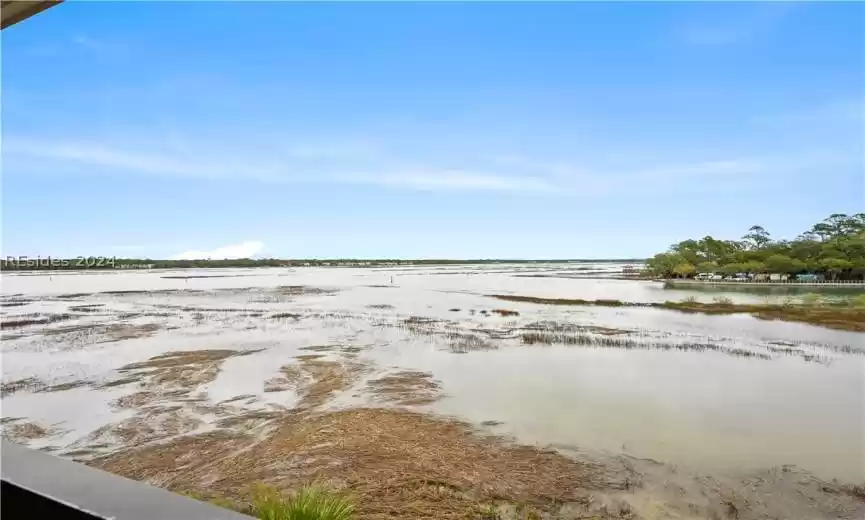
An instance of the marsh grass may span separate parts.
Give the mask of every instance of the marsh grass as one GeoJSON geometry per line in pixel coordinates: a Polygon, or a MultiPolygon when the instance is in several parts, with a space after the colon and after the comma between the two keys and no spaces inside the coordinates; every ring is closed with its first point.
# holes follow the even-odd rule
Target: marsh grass
{"type": "Polygon", "coordinates": [[[452,333],[447,335],[451,351],[455,353],[466,353],[474,351],[493,350],[497,349],[497,346],[480,337],[470,334],[464,334],[452,333]]]}
{"type": "Polygon", "coordinates": [[[284,312],[285,313],[280,313],[274,314],[269,318],[273,319],[290,319],[299,320],[302,316],[301,314],[284,312]]]}
{"type": "Polygon", "coordinates": [[[251,504],[247,506],[223,497],[209,497],[203,493],[193,490],[184,491],[181,494],[189,498],[246,514],[251,514],[260,520],[353,520],[355,516],[355,508],[353,502],[347,495],[334,493],[321,486],[311,485],[302,487],[292,494],[284,494],[274,487],[260,484],[253,487],[251,504]]]}
{"type": "MultiPolygon", "coordinates": [[[[625,483],[636,478],[623,466],[624,474],[606,470],[602,465],[581,461],[546,448],[517,445],[505,439],[477,431],[473,426],[451,418],[379,407],[342,410],[308,415],[292,414],[273,424],[275,432],[263,439],[235,433],[215,432],[176,438],[167,443],[147,445],[106,456],[93,464],[98,468],[140,480],[163,479],[170,474],[169,489],[201,489],[203,477],[208,479],[207,495],[225,496],[241,504],[250,504],[252,486],[266,481],[286,493],[312,482],[348,490],[358,519],[465,520],[476,517],[477,505],[498,504],[503,512],[523,502],[547,518],[574,518],[573,512],[561,514],[563,508],[576,509],[585,518],[619,519],[630,517],[586,515],[591,507],[591,490],[625,490],[625,483]]],[[[271,495],[268,503],[280,512],[293,495],[271,495]]]]}
{"type": "Polygon", "coordinates": [[[251,512],[260,520],[351,520],[355,518],[355,508],[353,502],[345,495],[334,493],[320,486],[304,486],[290,495],[285,495],[275,488],[264,486],[260,486],[254,491],[251,512]]]}
{"type": "Polygon", "coordinates": [[[423,372],[402,371],[369,381],[368,386],[377,397],[383,401],[405,406],[430,404],[441,397],[441,385],[432,379],[432,374],[423,372]]]}
{"type": "Polygon", "coordinates": [[[747,349],[723,346],[712,343],[670,343],[643,341],[631,338],[625,338],[610,336],[581,333],[562,333],[528,332],[521,335],[521,342],[525,345],[563,345],[608,348],[635,349],[692,352],[699,352],[714,351],[738,357],[761,359],[772,359],[769,355],[747,349]]]}
{"type": "Polygon", "coordinates": [[[488,295],[491,297],[506,301],[552,305],[607,306],[621,306],[663,309],[689,313],[698,313],[714,315],[745,313],[764,320],[776,320],[802,322],[834,329],[852,331],[865,332],[865,298],[863,298],[862,306],[858,306],[859,300],[853,301],[852,299],[818,305],[792,304],[736,304],[725,298],[720,298],[711,303],[705,303],[684,301],[648,302],[622,302],[618,300],[602,300],[560,299],[511,295],[488,295]]]}
{"type": "Polygon", "coordinates": [[[64,313],[59,314],[41,315],[32,315],[18,316],[19,319],[8,319],[11,318],[16,318],[16,316],[5,317],[0,324],[0,329],[4,329],[19,328],[32,325],[45,325],[57,322],[71,319],[74,316],[64,313]]]}

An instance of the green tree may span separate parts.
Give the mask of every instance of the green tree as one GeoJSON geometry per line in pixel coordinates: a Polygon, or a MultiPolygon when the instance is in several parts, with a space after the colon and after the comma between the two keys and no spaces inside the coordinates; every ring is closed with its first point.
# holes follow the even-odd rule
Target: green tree
{"type": "Polygon", "coordinates": [[[750,249],[761,249],[771,241],[770,235],[762,226],[756,225],[749,228],[749,233],[743,236],[743,240],[750,245],[750,249]]]}
{"type": "Polygon", "coordinates": [[[717,263],[713,261],[706,261],[698,264],[696,267],[697,272],[704,273],[714,273],[718,271],[719,267],[717,263]]]}
{"type": "Polygon", "coordinates": [[[674,267],[673,272],[678,276],[683,277],[687,277],[692,275],[696,272],[694,265],[686,262],[681,263],[674,267]]]}
{"type": "Polygon", "coordinates": [[[742,272],[753,273],[762,273],[766,271],[765,267],[762,262],[751,260],[741,264],[742,272]]]}
{"type": "Polygon", "coordinates": [[[834,257],[821,259],[818,264],[818,266],[829,275],[831,280],[836,280],[840,274],[846,270],[854,269],[854,263],[846,259],[834,257]]]}
{"type": "Polygon", "coordinates": [[[743,272],[747,272],[743,264],[739,263],[732,263],[721,266],[720,269],[721,273],[728,275],[733,275],[737,273],[743,272]]]}
{"type": "Polygon", "coordinates": [[[765,269],[772,273],[796,273],[805,270],[805,264],[800,261],[781,254],[776,254],[767,258],[764,262],[765,269]]]}
{"type": "Polygon", "coordinates": [[[688,239],[671,246],[667,252],[657,255],[647,262],[652,271],[667,276],[686,276],[690,274],[681,264],[689,264],[700,272],[721,272],[727,274],[741,272],[760,273],[764,272],[781,273],[796,273],[808,270],[823,274],[832,279],[854,279],[865,280],[865,212],[852,215],[836,213],[819,222],[793,240],[772,240],[768,232],[761,226],[752,226],[740,241],[730,240],[719,240],[708,235],[698,240],[688,239]]]}
{"type": "Polygon", "coordinates": [[[647,261],[647,268],[654,274],[658,276],[669,277],[675,274],[674,270],[676,266],[687,262],[679,253],[660,253],[647,261]]]}

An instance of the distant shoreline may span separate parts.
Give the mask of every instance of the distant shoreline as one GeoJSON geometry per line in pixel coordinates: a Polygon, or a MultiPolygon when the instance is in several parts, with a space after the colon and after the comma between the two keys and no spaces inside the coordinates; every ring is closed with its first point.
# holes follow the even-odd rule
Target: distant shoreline
{"type": "Polygon", "coordinates": [[[0,271],[54,271],[131,270],[232,268],[275,267],[291,268],[302,267],[354,267],[365,268],[407,266],[489,265],[519,264],[523,265],[546,264],[569,264],[604,263],[643,264],[645,259],[561,259],[539,260],[483,259],[454,260],[450,259],[416,259],[412,260],[392,259],[247,259],[221,260],[166,260],[94,257],[85,258],[19,257],[6,257],[0,263],[0,271]],[[90,263],[89,259],[97,259],[90,263]]]}

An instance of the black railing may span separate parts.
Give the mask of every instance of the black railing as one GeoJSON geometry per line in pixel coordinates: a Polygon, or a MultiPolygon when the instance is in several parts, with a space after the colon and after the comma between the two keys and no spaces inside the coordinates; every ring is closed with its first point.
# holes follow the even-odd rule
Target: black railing
{"type": "Polygon", "coordinates": [[[27,519],[122,520],[252,520],[246,516],[139,482],[121,477],[3,440],[0,446],[0,470],[2,474],[2,486],[0,498],[0,516],[5,520],[27,519]]]}

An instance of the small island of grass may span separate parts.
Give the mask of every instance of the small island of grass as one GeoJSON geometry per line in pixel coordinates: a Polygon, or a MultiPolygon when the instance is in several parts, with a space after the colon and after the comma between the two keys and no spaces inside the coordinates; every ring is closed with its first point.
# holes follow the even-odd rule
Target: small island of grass
{"type": "Polygon", "coordinates": [[[494,294],[489,296],[503,301],[555,305],[601,306],[608,307],[643,307],[664,309],[685,312],[720,315],[725,314],[747,313],[759,319],[801,322],[833,329],[860,332],[865,332],[865,294],[850,299],[835,301],[827,301],[816,298],[807,298],[801,303],[786,302],[779,304],[737,304],[726,298],[717,298],[712,302],[700,302],[693,298],[682,301],[650,302],[625,302],[618,300],[603,299],[595,300],[547,298],[527,296],[494,294]]]}

